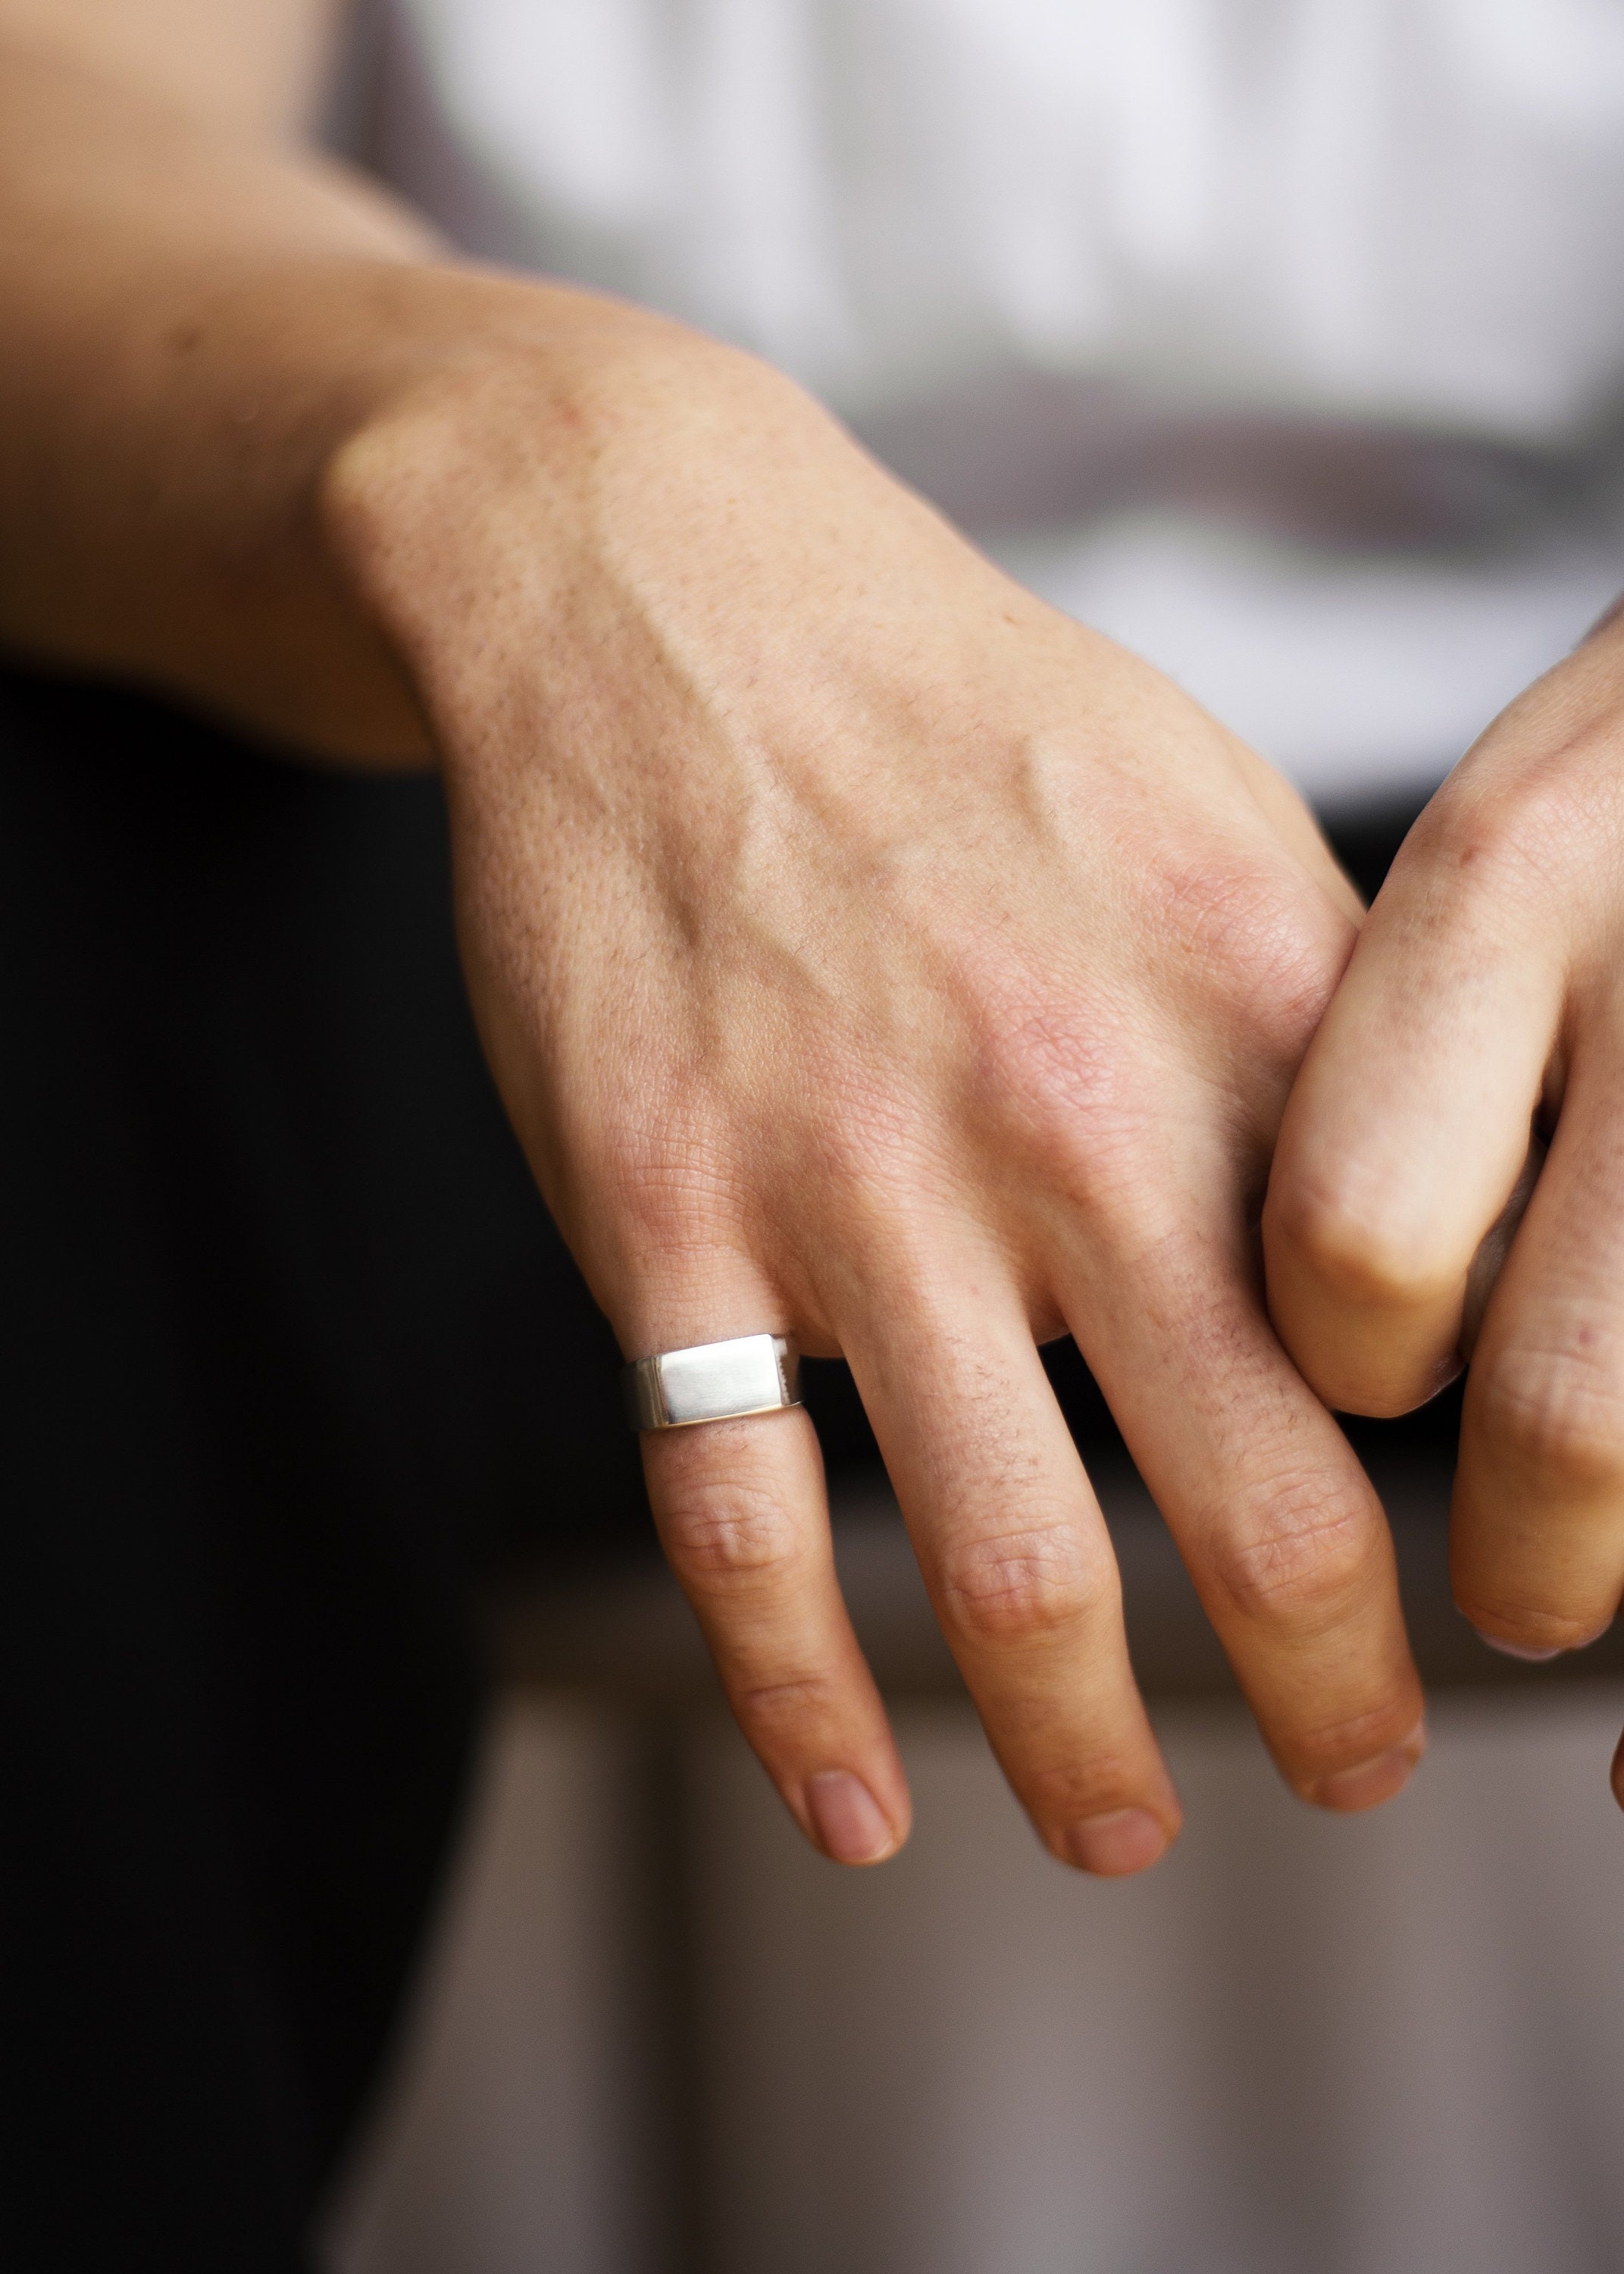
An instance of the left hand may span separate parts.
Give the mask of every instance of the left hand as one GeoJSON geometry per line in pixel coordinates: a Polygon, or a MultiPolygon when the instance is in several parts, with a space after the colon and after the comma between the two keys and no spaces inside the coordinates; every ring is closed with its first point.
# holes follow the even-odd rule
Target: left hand
{"type": "Polygon", "coordinates": [[[1619,611],[1500,716],[1440,791],[1402,847],[1296,1083],[1275,1156],[1264,1221],[1269,1305],[1286,1346],[1327,1404],[1357,1413],[1393,1415],[1422,1403],[1470,1359],[1453,1517],[1452,1562],[1457,1603],[1487,1639],[1529,1656],[1583,1646],[1612,1622],[1624,1591],[1624,614],[1619,611]]]}

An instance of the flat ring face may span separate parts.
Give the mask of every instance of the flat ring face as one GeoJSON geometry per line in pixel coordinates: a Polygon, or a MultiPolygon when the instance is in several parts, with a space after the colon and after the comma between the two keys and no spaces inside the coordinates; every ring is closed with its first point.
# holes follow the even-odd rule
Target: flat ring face
{"type": "Polygon", "coordinates": [[[630,1426],[637,1431],[670,1428],[769,1412],[798,1404],[798,1359],[786,1337],[759,1334],[665,1352],[640,1359],[628,1367],[623,1378],[630,1426]]]}

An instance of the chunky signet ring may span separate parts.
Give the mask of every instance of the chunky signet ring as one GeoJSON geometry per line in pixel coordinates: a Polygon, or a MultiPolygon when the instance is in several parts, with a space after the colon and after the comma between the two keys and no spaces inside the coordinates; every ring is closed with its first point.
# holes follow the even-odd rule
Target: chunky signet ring
{"type": "Polygon", "coordinates": [[[798,1357],[786,1337],[763,1333],[665,1352],[642,1359],[626,1367],[623,1382],[630,1426],[636,1431],[658,1430],[755,1415],[798,1405],[798,1357]]]}

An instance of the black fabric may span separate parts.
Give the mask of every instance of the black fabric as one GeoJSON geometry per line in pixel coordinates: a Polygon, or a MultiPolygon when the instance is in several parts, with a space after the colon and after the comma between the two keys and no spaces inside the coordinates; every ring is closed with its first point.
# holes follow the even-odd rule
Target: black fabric
{"type": "MultiPolygon", "coordinates": [[[[616,1351],[534,1193],[480,1063],[455,967],[439,793],[430,782],[337,779],[266,757],[154,701],[0,674],[0,2264],[11,2274],[295,2274],[312,2206],[375,2074],[455,1818],[479,1698],[467,1610],[471,1577],[496,1558],[649,1553],[635,1449],[619,1422],[616,1351]]],[[[876,1457],[845,1369],[809,1367],[808,1393],[833,1469],[876,1457]]],[[[1079,1436],[1109,1434],[1109,1416],[1069,1344],[1046,1356],[1079,1436]]],[[[1402,833],[1407,816],[1366,818],[1355,854],[1367,887],[1402,833]]]]}
{"type": "Polygon", "coordinates": [[[634,1447],[620,1424],[614,1344],[565,1257],[491,1093],[462,1001],[450,936],[439,794],[430,782],[337,779],[267,759],[154,703],[15,675],[0,680],[0,2263],[9,2271],[297,2268],[307,2213],[377,2065],[456,1811],[478,1693],[465,1605],[475,1564],[538,1539],[555,1554],[641,1550],[649,1538],[634,1447]]]}

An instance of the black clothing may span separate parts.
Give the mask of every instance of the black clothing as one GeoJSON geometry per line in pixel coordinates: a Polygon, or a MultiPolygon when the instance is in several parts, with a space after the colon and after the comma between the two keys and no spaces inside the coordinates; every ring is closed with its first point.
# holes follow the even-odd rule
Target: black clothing
{"type": "Polygon", "coordinates": [[[166,2274],[290,2274],[311,2204],[372,2075],[445,1850],[468,1758],[477,1690],[466,1606],[472,1566],[530,1532],[566,1549],[643,1544],[647,1530],[635,1448],[620,1421],[614,1342],[569,1264],[497,1106],[465,1011],[451,942],[439,793],[432,781],[341,779],[276,762],[152,702],[13,674],[0,679],[0,2263],[11,2274],[163,2268],[166,2274]],[[570,1393],[545,1411],[532,1385],[563,1374],[570,1393]]]}

